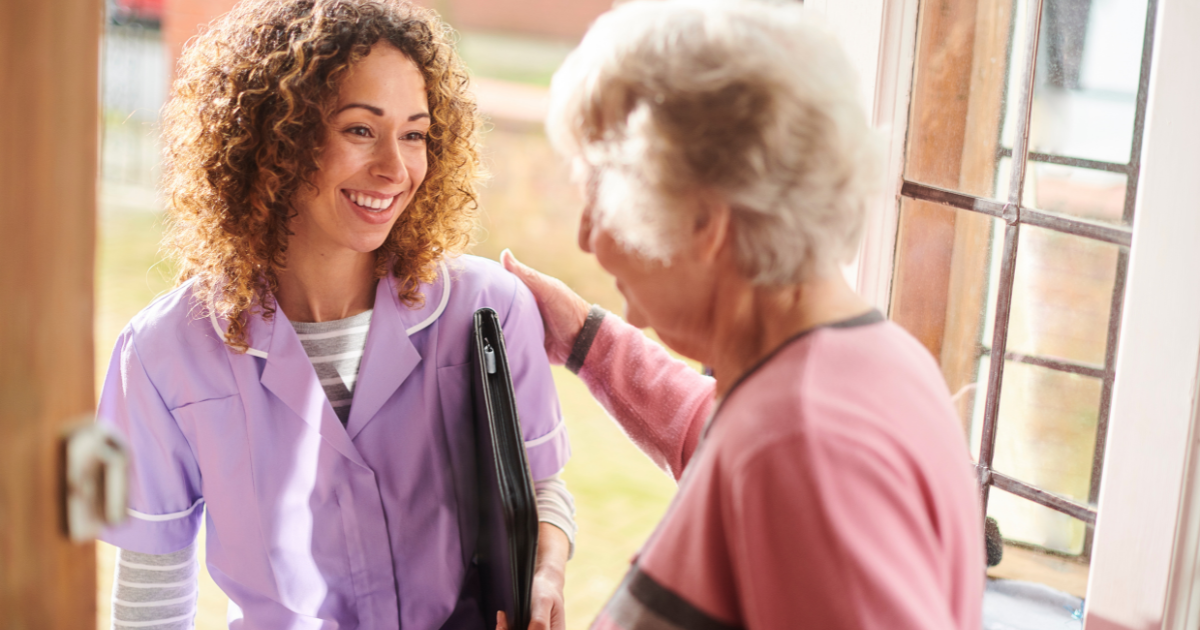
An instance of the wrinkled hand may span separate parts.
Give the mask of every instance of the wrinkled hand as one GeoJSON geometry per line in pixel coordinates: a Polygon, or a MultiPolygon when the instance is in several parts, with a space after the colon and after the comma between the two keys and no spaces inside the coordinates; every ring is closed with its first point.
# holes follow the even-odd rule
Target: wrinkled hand
{"type": "Polygon", "coordinates": [[[523,282],[532,292],[536,300],[545,327],[545,348],[551,364],[558,365],[564,364],[569,356],[576,338],[586,319],[590,305],[560,280],[541,273],[517,261],[511,252],[506,249],[501,255],[501,261],[505,268],[523,282]]]}

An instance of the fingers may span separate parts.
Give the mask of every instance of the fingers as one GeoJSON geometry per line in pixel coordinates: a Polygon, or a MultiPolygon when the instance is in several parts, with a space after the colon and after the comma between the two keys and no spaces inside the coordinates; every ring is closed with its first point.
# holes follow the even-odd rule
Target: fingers
{"type": "Polygon", "coordinates": [[[508,630],[508,626],[505,611],[497,611],[497,630],[508,630]]]}
{"type": "Polygon", "coordinates": [[[516,276],[529,287],[539,301],[544,298],[543,294],[547,289],[547,280],[545,276],[517,260],[511,250],[506,248],[501,252],[500,260],[505,269],[516,276]]]}
{"type": "Polygon", "coordinates": [[[589,307],[587,302],[559,280],[541,273],[519,262],[507,248],[501,254],[501,261],[505,268],[525,284],[533,295],[543,320],[546,335],[545,346],[549,358],[552,364],[560,365],[565,362],[576,337],[586,318],[589,307]]]}

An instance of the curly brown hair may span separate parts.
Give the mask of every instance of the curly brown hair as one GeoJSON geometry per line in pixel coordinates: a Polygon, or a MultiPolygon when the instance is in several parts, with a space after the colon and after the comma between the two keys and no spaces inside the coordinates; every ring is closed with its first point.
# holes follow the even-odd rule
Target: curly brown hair
{"type": "Polygon", "coordinates": [[[453,47],[453,31],[432,12],[400,0],[244,0],[189,44],[180,59],[172,96],[163,111],[164,189],[169,217],[162,249],[178,266],[177,284],[194,279],[193,292],[211,312],[230,321],[225,342],[239,352],[248,349],[248,314],[258,308],[266,319],[274,314],[279,271],[285,268],[292,200],[317,171],[328,118],[347,70],[380,42],[388,42],[412,59],[424,76],[431,120],[427,146],[429,168],[424,182],[377,252],[376,277],[391,273],[398,279],[399,297],[410,306],[422,303],[417,283],[433,281],[437,261],[468,246],[477,208],[474,184],[483,174],[476,147],[478,120],[474,101],[468,90],[468,75],[453,47]]]}

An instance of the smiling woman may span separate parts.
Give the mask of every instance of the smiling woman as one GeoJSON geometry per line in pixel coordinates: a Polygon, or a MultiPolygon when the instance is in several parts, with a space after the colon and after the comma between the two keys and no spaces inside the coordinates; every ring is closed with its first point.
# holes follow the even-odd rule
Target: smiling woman
{"type": "Polygon", "coordinates": [[[185,50],[164,120],[168,230],[165,247],[179,268],[178,286],[139,313],[117,339],[97,416],[125,436],[131,451],[129,519],[101,537],[120,548],[113,605],[114,627],[188,627],[195,612],[196,535],[204,518],[209,573],[229,598],[231,627],[488,628],[495,616],[482,606],[475,557],[478,524],[468,336],[475,310],[489,306],[501,316],[541,522],[532,607],[536,626],[562,629],[563,568],[574,532],[571,497],[556,476],[570,456],[535,305],[528,290],[496,264],[459,254],[470,241],[478,173],[475,107],[447,28],[433,13],[397,0],[250,0],[219,20],[185,50]]]}
{"type": "MultiPolygon", "coordinates": [[[[288,266],[280,270],[278,298],[285,311],[306,322],[344,318],[369,307],[374,290],[375,251],[381,246],[423,182],[428,169],[427,146],[430,124],[423,76],[410,58],[389,43],[376,43],[367,56],[353,66],[339,89],[337,106],[327,124],[319,159],[320,166],[310,185],[301,190],[292,205],[296,213],[290,223],[288,266]],[[320,312],[331,305],[306,291],[305,278],[329,277],[330,267],[345,269],[344,277],[357,278],[359,286],[352,288],[353,300],[342,302],[342,312],[320,312]]],[[[330,287],[335,294],[345,294],[345,286],[330,287]]]]}
{"type": "MultiPolygon", "coordinates": [[[[370,135],[383,116],[360,120],[363,130],[339,118],[352,112],[370,116],[371,110],[345,106],[362,103],[399,119],[422,113],[430,116],[425,126],[405,130],[426,132],[422,154],[430,156],[423,183],[415,182],[409,197],[402,198],[404,215],[379,246],[388,255],[376,257],[374,275],[430,282],[435,276],[434,262],[441,254],[463,251],[475,218],[475,184],[479,171],[476,144],[477,117],[466,71],[452,47],[449,28],[431,12],[399,2],[259,2],[244,2],[215,23],[182,54],[172,98],[164,109],[164,184],[169,197],[170,225],[164,248],[178,263],[180,282],[193,278],[216,312],[230,321],[228,337],[231,347],[246,350],[244,313],[254,305],[272,314],[275,304],[262,298],[278,291],[278,273],[285,265],[291,217],[300,199],[339,195],[338,186],[323,169],[341,172],[350,165],[336,163],[345,134],[370,135]],[[368,74],[389,74],[389,59],[396,70],[406,62],[420,74],[416,83],[404,87],[402,74],[389,78],[388,87],[369,87],[368,74]],[[396,98],[391,110],[365,98],[396,98]],[[355,84],[370,92],[350,96],[355,84]],[[393,54],[372,55],[377,47],[393,54]]],[[[402,300],[413,306],[421,299],[415,284],[402,282],[402,300]]],[[[374,182],[362,192],[385,188],[374,182]]]]}

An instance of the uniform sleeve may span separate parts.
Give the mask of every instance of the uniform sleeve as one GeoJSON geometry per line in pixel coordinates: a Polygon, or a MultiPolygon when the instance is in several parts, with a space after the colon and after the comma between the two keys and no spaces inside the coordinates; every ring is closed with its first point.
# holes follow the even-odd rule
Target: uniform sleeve
{"type": "Polygon", "coordinates": [[[562,470],[570,456],[570,447],[548,359],[544,349],[544,327],[533,296],[524,284],[512,277],[515,288],[514,299],[502,322],[506,351],[528,458],[533,479],[549,478],[562,470]]]}
{"type": "Polygon", "coordinates": [[[828,630],[951,630],[957,628],[937,564],[942,557],[922,499],[920,486],[902,464],[849,438],[811,440],[796,436],[779,441],[741,461],[727,490],[732,498],[723,508],[745,627],[757,629],[791,629],[800,618],[810,627],[828,630]]]}
{"type": "Polygon", "coordinates": [[[648,338],[636,328],[609,314],[604,317],[579,372],[592,395],[621,426],[632,441],[661,468],[679,480],[698,443],[704,424],[712,409],[715,390],[715,379],[700,374],[683,362],[670,356],[661,346],[648,338]]]}
{"type": "Polygon", "coordinates": [[[113,428],[124,437],[129,451],[129,515],[122,524],[105,529],[100,538],[120,548],[140,553],[163,554],[178,551],[193,543],[197,534],[203,510],[199,469],[189,445],[151,378],[138,352],[131,329],[127,329],[117,341],[101,394],[96,420],[113,428]]]}

